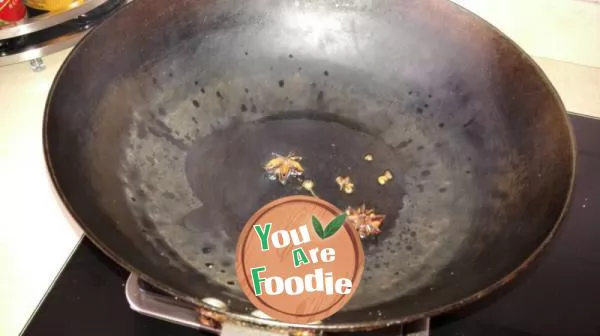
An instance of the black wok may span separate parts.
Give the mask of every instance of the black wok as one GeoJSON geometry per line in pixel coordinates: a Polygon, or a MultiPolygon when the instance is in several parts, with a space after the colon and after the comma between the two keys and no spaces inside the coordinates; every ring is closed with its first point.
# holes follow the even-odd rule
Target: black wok
{"type": "Polygon", "coordinates": [[[203,307],[202,298],[213,297],[226,302],[228,319],[277,324],[248,315],[253,309],[236,284],[234,250],[239,231],[251,214],[272,199],[305,192],[266,180],[262,167],[272,152],[300,154],[307,173],[316,182],[319,195],[341,208],[365,202],[387,216],[381,235],[364,240],[367,266],[359,289],[345,309],[320,324],[302,327],[332,330],[374,328],[441,313],[472,301],[511,280],[517,272],[531,262],[554,233],[569,198],[573,177],[573,142],[563,106],[549,82],[532,60],[494,28],[450,2],[429,0],[377,1],[364,0],[310,1],[275,0],[173,1],[136,0],[91,32],[69,56],[54,83],[46,109],[44,128],[45,155],[50,173],[64,203],[87,234],[104,252],[128,269],[170,293],[203,307]],[[356,193],[344,196],[333,182],[338,175],[351,175],[356,182],[356,193]],[[383,189],[375,180],[385,168],[394,172],[394,180],[383,189]],[[365,152],[375,155],[371,164],[363,160],[365,152]]]}

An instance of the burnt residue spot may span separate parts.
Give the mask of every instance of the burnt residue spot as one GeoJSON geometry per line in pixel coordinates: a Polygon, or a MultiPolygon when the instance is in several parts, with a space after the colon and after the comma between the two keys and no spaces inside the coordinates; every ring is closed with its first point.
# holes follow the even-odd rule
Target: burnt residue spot
{"type": "Polygon", "coordinates": [[[445,193],[447,190],[447,188],[443,187],[439,189],[440,194],[441,193],[445,193]]]}
{"type": "Polygon", "coordinates": [[[227,272],[225,269],[221,269],[220,272],[224,274],[227,272]]]}
{"type": "Polygon", "coordinates": [[[458,97],[460,105],[463,106],[467,105],[471,100],[471,95],[468,93],[463,93],[458,97]]]}
{"type": "Polygon", "coordinates": [[[442,147],[442,143],[438,142],[436,142],[435,145],[436,148],[438,148],[442,147]]]}
{"type": "Polygon", "coordinates": [[[152,79],[152,83],[155,85],[159,82],[157,80],[154,76],[152,79]]]}
{"type": "Polygon", "coordinates": [[[420,192],[424,192],[424,186],[421,184],[417,184],[416,186],[419,191],[420,192]]]}
{"type": "Polygon", "coordinates": [[[410,245],[408,245],[404,248],[408,251],[410,251],[414,248],[410,245]]]}
{"type": "Polygon", "coordinates": [[[156,128],[154,127],[148,127],[148,131],[152,134],[158,137],[163,137],[172,144],[179,148],[183,150],[187,150],[187,147],[183,141],[174,137],[171,133],[171,129],[160,120],[156,119],[155,124],[156,128]]]}
{"type": "Polygon", "coordinates": [[[168,199],[173,200],[176,198],[176,195],[170,192],[166,191],[162,193],[162,196],[168,199]]]}
{"type": "Polygon", "coordinates": [[[475,120],[474,116],[473,118],[470,118],[467,122],[463,124],[463,128],[468,128],[475,120]]]}
{"type": "Polygon", "coordinates": [[[252,104],[251,108],[251,112],[254,113],[258,112],[257,111],[257,109],[256,105],[252,104]]]}
{"type": "Polygon", "coordinates": [[[192,117],[192,121],[196,124],[198,124],[198,120],[194,117],[192,117]]]}
{"type": "Polygon", "coordinates": [[[206,89],[202,88],[200,90],[202,94],[205,94],[205,90],[206,89]]]}
{"type": "Polygon", "coordinates": [[[326,70],[325,69],[324,74],[325,76],[329,76],[329,72],[326,70]]]}
{"type": "Polygon", "coordinates": [[[463,124],[463,128],[465,133],[465,137],[469,143],[471,145],[477,149],[480,150],[484,148],[486,142],[484,141],[485,127],[480,123],[473,117],[463,124]]]}
{"type": "Polygon", "coordinates": [[[467,157],[467,161],[471,161],[473,159],[471,157],[467,157]]]}
{"type": "Polygon", "coordinates": [[[323,101],[324,97],[324,93],[323,91],[319,91],[317,98],[317,101],[323,101]]]}
{"type": "Polygon", "coordinates": [[[439,123],[438,126],[440,128],[444,128],[445,127],[445,123],[439,123]]]}
{"type": "Polygon", "coordinates": [[[431,175],[431,172],[429,170],[425,170],[421,172],[421,176],[423,177],[427,177],[431,175]]]}
{"type": "Polygon", "coordinates": [[[302,71],[302,67],[298,67],[298,72],[302,71]]]}
{"type": "Polygon", "coordinates": [[[248,55],[248,51],[245,51],[244,53],[247,57],[248,55]]]}
{"type": "Polygon", "coordinates": [[[293,100],[290,100],[289,103],[291,105],[293,105],[293,100]]]}
{"type": "Polygon", "coordinates": [[[199,81],[195,80],[197,81],[194,81],[194,85],[197,86],[199,85],[199,81]]]}
{"type": "Polygon", "coordinates": [[[416,238],[417,233],[415,231],[411,231],[410,234],[410,236],[414,238],[415,236],[416,238]]]}
{"type": "Polygon", "coordinates": [[[413,91],[411,90],[407,93],[410,95],[414,94],[413,93],[413,91]]]}
{"type": "Polygon", "coordinates": [[[158,110],[158,114],[162,116],[165,116],[166,114],[166,112],[164,108],[163,107],[159,107],[158,110]]]}
{"type": "Polygon", "coordinates": [[[193,105],[197,108],[200,106],[199,102],[196,100],[192,100],[193,105]]]}
{"type": "Polygon", "coordinates": [[[231,286],[235,285],[234,281],[227,281],[227,285],[231,286]]]}
{"type": "Polygon", "coordinates": [[[210,254],[212,252],[213,248],[212,246],[206,246],[201,249],[201,250],[203,254],[210,254]]]}
{"type": "Polygon", "coordinates": [[[279,80],[278,83],[279,87],[284,87],[285,83],[284,84],[284,80],[279,80]]]}
{"type": "Polygon", "coordinates": [[[173,73],[168,73],[168,75],[171,79],[173,77],[173,73]]]}
{"type": "Polygon", "coordinates": [[[247,108],[245,104],[241,104],[240,110],[243,112],[246,112],[247,110],[247,108]]]}
{"type": "Polygon", "coordinates": [[[291,59],[294,57],[292,56],[294,55],[290,54],[287,56],[291,59]]]}
{"type": "Polygon", "coordinates": [[[493,198],[495,198],[499,199],[504,200],[508,199],[508,194],[505,192],[501,190],[492,190],[491,189],[490,194],[493,198]]]}
{"type": "Polygon", "coordinates": [[[249,93],[249,89],[247,88],[244,89],[245,93],[249,93]]]}
{"type": "Polygon", "coordinates": [[[130,198],[132,202],[136,202],[136,198],[134,197],[130,197],[130,198]]]}
{"type": "Polygon", "coordinates": [[[419,108],[416,109],[416,110],[418,114],[422,114],[423,113],[423,109],[419,107],[419,108]]]}
{"type": "Polygon", "coordinates": [[[428,98],[432,98],[433,97],[432,94],[428,94],[428,98]]]}
{"type": "Polygon", "coordinates": [[[137,134],[138,138],[142,139],[146,138],[147,134],[147,130],[145,126],[142,124],[138,124],[137,129],[137,134]]]}
{"type": "Polygon", "coordinates": [[[466,170],[465,172],[468,176],[469,174],[470,176],[471,172],[470,170],[466,170]]]}
{"type": "Polygon", "coordinates": [[[419,145],[417,148],[418,151],[422,151],[424,148],[424,146],[423,145],[419,145]]]}
{"type": "Polygon", "coordinates": [[[403,141],[396,145],[394,148],[399,149],[403,149],[407,147],[411,144],[412,144],[413,140],[412,139],[408,139],[408,140],[403,141]]]}
{"type": "Polygon", "coordinates": [[[221,99],[223,99],[224,98],[220,92],[221,91],[216,91],[216,96],[221,99]]]}

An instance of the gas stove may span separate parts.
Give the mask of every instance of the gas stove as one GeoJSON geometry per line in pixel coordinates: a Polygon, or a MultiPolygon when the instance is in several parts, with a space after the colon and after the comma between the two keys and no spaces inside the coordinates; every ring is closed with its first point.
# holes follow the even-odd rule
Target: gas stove
{"type": "MultiPolygon", "coordinates": [[[[571,115],[578,148],[576,184],[569,211],[556,238],[534,264],[514,281],[491,295],[474,304],[430,320],[429,335],[487,335],[524,335],[576,335],[600,335],[600,288],[600,255],[597,251],[597,243],[600,239],[600,226],[597,221],[600,216],[600,208],[597,204],[600,194],[600,120],[571,115]]],[[[197,311],[191,306],[168,297],[142,283],[99,251],[88,239],[84,237],[23,332],[26,336],[49,335],[156,335],[209,335],[208,331],[198,331],[197,311]],[[156,311],[157,302],[164,309],[156,311]]],[[[400,329],[382,330],[373,334],[404,335],[400,329]]],[[[421,321],[420,327],[408,334],[421,335],[427,328],[427,322],[421,321]]]]}

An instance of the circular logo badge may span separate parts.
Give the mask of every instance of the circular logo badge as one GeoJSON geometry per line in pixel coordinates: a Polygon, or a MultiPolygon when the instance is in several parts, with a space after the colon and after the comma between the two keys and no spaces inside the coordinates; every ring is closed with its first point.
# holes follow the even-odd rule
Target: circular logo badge
{"type": "Polygon", "coordinates": [[[248,299],[262,312],[277,320],[292,323],[309,323],[319,321],[334,314],[346,304],[357,289],[362,276],[364,265],[364,254],[359,236],[353,227],[346,222],[346,214],[331,204],[315,197],[301,196],[290,196],[273,201],[256,212],[248,221],[243,229],[238,241],[236,254],[237,260],[236,270],[240,285],[248,299]]]}

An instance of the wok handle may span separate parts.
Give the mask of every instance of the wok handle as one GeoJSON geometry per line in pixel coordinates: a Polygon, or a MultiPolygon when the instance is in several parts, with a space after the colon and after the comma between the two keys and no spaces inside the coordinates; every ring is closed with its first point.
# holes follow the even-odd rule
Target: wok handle
{"type": "Polygon", "coordinates": [[[225,321],[221,323],[210,323],[210,321],[206,321],[202,323],[203,319],[202,315],[195,306],[183,301],[144,290],[139,285],[139,277],[135,274],[131,274],[126,282],[125,289],[126,297],[132,310],[143,315],[188,327],[224,336],[276,336],[289,335],[289,332],[281,332],[243,326],[232,322],[225,321]]]}
{"type": "Polygon", "coordinates": [[[275,336],[290,335],[290,332],[283,332],[254,328],[247,326],[242,325],[231,322],[224,322],[222,326],[221,332],[221,336],[275,336]]]}
{"type": "Polygon", "coordinates": [[[125,290],[127,300],[132,310],[141,314],[154,318],[192,328],[209,332],[216,334],[220,334],[220,329],[204,325],[200,323],[199,314],[195,307],[185,302],[146,291],[139,286],[139,278],[136,274],[131,274],[126,281],[125,290]]]}
{"type": "MultiPolygon", "coordinates": [[[[244,325],[229,321],[218,322],[216,318],[211,320],[208,313],[205,317],[197,307],[184,301],[145,290],[139,286],[139,277],[132,273],[126,281],[125,289],[126,297],[132,310],[143,315],[169,322],[223,336],[262,336],[303,335],[322,335],[320,331],[292,331],[265,329],[244,325]]],[[[403,325],[384,329],[376,332],[377,335],[386,336],[429,336],[429,318],[403,325]]]]}

